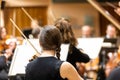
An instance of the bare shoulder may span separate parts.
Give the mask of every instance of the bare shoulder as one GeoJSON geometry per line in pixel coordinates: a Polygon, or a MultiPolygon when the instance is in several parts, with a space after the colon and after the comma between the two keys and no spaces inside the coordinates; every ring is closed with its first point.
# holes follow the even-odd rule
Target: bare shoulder
{"type": "Polygon", "coordinates": [[[74,67],[68,62],[63,62],[60,68],[60,74],[62,78],[67,78],[69,80],[83,80],[74,67]]]}

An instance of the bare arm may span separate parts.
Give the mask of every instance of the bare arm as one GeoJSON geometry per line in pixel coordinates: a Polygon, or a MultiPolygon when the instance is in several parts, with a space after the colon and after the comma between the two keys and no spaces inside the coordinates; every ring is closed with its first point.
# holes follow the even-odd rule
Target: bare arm
{"type": "Polygon", "coordinates": [[[62,78],[67,78],[69,80],[83,80],[76,70],[70,63],[66,62],[65,62],[61,65],[60,70],[60,74],[62,78]]]}

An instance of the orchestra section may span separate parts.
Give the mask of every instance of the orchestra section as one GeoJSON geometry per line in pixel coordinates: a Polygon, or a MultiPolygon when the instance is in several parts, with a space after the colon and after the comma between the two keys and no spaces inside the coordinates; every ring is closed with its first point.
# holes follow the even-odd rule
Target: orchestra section
{"type": "MultiPolygon", "coordinates": [[[[8,75],[10,80],[16,80],[13,78],[17,77],[21,77],[24,80],[25,68],[27,64],[28,63],[40,56],[41,50],[39,43],[38,37],[34,37],[33,33],[39,35],[36,33],[39,27],[40,30],[41,28],[48,24],[50,25],[54,25],[56,19],[60,17],[64,17],[70,20],[72,24],[72,28],[74,32],[77,39],[78,43],[76,47],[81,50],[82,49],[84,53],[85,53],[90,57],[90,61],[87,63],[78,62],[76,63],[79,75],[80,74],[86,80],[106,80],[112,70],[119,66],[120,66],[120,16],[116,13],[114,8],[120,7],[118,4],[119,1],[109,1],[109,0],[105,2],[99,0],[99,1],[88,0],[85,2],[81,2],[83,1],[76,3],[77,2],[72,3],[62,2],[62,3],[56,0],[15,0],[0,0],[0,53],[0,57],[4,54],[10,54],[10,58],[6,60],[9,62],[9,66],[8,75]],[[93,31],[92,32],[94,36],[87,38],[80,37],[82,36],[82,26],[84,25],[89,25],[91,26],[93,31]],[[107,31],[107,25],[111,23],[114,27],[116,31],[115,33],[116,33],[115,37],[109,38],[106,37],[107,31]],[[33,26],[37,26],[37,30],[33,30],[33,26]],[[38,22],[33,22],[36,20],[38,22]],[[29,32],[24,32],[25,30],[29,32]]],[[[64,45],[62,50],[62,46],[60,50],[66,53],[67,53],[68,46],[64,45]]],[[[109,28],[112,30],[113,27],[109,28]]],[[[40,31],[39,29],[38,34],[40,31]]]]}

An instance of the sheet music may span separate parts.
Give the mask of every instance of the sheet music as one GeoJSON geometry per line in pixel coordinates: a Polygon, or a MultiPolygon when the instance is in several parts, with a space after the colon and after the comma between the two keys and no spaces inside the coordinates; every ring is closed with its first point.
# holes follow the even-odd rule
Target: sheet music
{"type": "MultiPolygon", "coordinates": [[[[38,51],[39,52],[41,52],[40,44],[39,43],[39,39],[28,39],[31,43],[38,51]]],[[[26,45],[31,46],[30,43],[29,44],[27,40],[23,40],[23,44],[21,45],[26,45]]]]}
{"type": "Polygon", "coordinates": [[[62,44],[61,47],[60,58],[62,61],[66,61],[68,53],[69,48],[69,44],[62,44]]]}
{"type": "Polygon", "coordinates": [[[88,53],[88,56],[92,59],[93,59],[97,58],[103,43],[104,38],[78,38],[78,43],[77,47],[80,48],[82,48],[87,55],[88,53]]]}

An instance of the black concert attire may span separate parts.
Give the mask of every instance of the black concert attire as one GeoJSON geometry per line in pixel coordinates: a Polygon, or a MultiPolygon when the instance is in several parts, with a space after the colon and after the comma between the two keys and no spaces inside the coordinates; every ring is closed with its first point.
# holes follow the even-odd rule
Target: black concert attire
{"type": "Polygon", "coordinates": [[[77,62],[81,62],[86,63],[90,61],[90,59],[88,55],[82,52],[74,46],[72,45],[69,46],[72,48],[68,48],[72,50],[69,50],[67,58],[68,63],[69,61],[77,70],[76,63],[77,62]]]}
{"type": "Polygon", "coordinates": [[[120,80],[120,66],[118,66],[118,67],[112,70],[106,80],[120,80]]]}
{"type": "Polygon", "coordinates": [[[0,56],[0,80],[8,80],[8,70],[6,62],[6,57],[4,56],[0,56]]]}
{"type": "Polygon", "coordinates": [[[25,80],[68,80],[66,79],[62,79],[60,75],[60,67],[63,62],[64,61],[61,61],[54,57],[38,57],[38,58],[34,60],[29,63],[28,64],[26,68],[25,80]]]}

